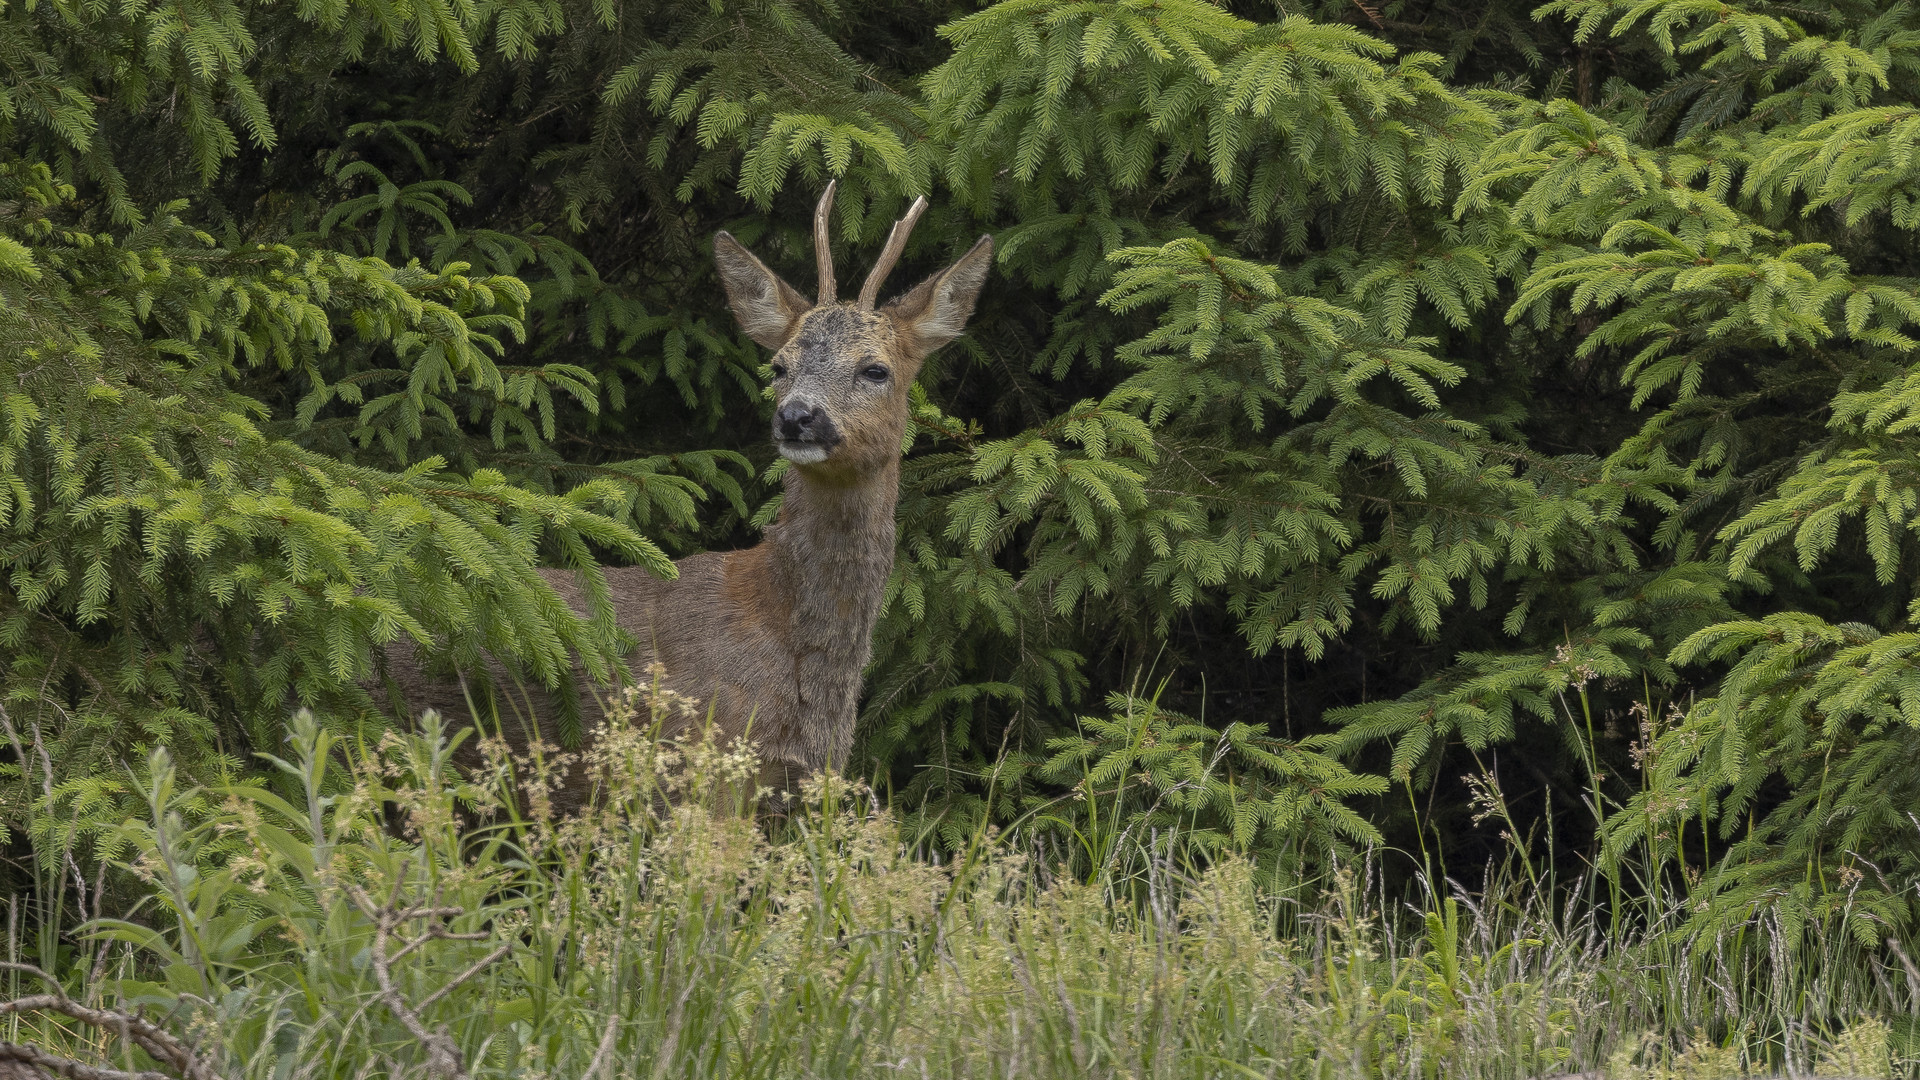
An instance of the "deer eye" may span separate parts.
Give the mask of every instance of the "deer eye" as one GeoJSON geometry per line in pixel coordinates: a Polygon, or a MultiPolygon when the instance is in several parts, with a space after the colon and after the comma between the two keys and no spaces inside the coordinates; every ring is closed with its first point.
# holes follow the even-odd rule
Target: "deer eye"
{"type": "Polygon", "coordinates": [[[787,370],[785,366],[779,363],[775,363],[771,365],[772,374],[775,379],[783,378],[787,375],[787,370]]]}
{"type": "Polygon", "coordinates": [[[889,372],[886,367],[879,365],[870,365],[862,371],[863,377],[875,382],[884,382],[889,376],[889,372]]]}

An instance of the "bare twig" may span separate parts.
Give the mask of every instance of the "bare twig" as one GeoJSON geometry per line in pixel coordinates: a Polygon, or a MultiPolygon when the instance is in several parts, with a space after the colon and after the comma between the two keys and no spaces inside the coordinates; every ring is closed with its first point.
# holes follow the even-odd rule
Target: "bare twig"
{"type": "MultiPolygon", "coordinates": [[[[476,941],[486,940],[492,936],[484,932],[464,933],[450,933],[438,924],[431,924],[425,932],[395,952],[387,958],[389,964],[396,963],[414,950],[430,941],[441,940],[476,941]]],[[[423,912],[415,915],[437,914],[438,912],[423,912]]],[[[464,913],[458,909],[454,909],[452,914],[464,913]]]]}
{"type": "MultiPolygon", "coordinates": [[[[7,962],[3,967],[33,974],[54,984],[55,993],[29,996],[0,1003],[0,1016],[39,1011],[58,1013],[96,1028],[113,1032],[191,1080],[220,1080],[219,1076],[186,1045],[170,1033],[139,1016],[118,1010],[91,1007],[69,999],[47,973],[29,964],[7,962]]],[[[128,1077],[134,1074],[108,1070],[98,1076],[128,1077]]],[[[80,1077],[80,1073],[61,1071],[61,1075],[80,1077]]],[[[76,1069],[91,1068],[69,1062],[76,1069]]],[[[153,1073],[143,1073],[139,1076],[160,1076],[153,1073]]]]}
{"type": "Polygon", "coordinates": [[[400,906],[405,874],[397,874],[394,887],[384,904],[376,904],[364,890],[350,884],[345,888],[349,897],[374,925],[374,939],[370,963],[380,990],[379,998],[428,1053],[428,1069],[434,1074],[454,1080],[469,1080],[458,1045],[444,1030],[429,1030],[419,1013],[511,952],[511,943],[501,945],[417,1003],[409,1003],[395,983],[391,965],[429,940],[485,940],[485,933],[453,933],[435,920],[410,941],[396,932],[412,920],[452,918],[465,913],[465,908],[438,904],[438,892],[428,903],[400,906]],[[397,939],[402,945],[390,953],[389,944],[397,939]]]}
{"type": "Polygon", "coordinates": [[[49,973],[35,965],[29,963],[12,961],[0,961],[0,970],[16,971],[34,976],[40,979],[53,987],[56,993],[60,992],[61,984],[49,973]]]}
{"type": "Polygon", "coordinates": [[[18,1044],[0,1041],[0,1063],[10,1063],[24,1067],[25,1075],[39,1077],[56,1075],[76,1080],[170,1080],[164,1074],[150,1071],[127,1071],[91,1066],[42,1050],[31,1044],[18,1044]]]}
{"type": "Polygon", "coordinates": [[[445,983],[419,1002],[417,1007],[423,1010],[478,974],[486,968],[505,956],[512,950],[512,942],[500,946],[461,973],[445,983]]]}

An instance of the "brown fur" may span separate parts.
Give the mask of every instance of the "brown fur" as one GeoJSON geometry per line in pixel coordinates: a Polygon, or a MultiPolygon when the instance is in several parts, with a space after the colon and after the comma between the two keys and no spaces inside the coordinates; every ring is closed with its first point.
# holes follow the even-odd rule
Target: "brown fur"
{"type": "MultiPolygon", "coordinates": [[[[724,231],[715,240],[716,261],[736,318],[751,338],[776,351],[774,441],[788,461],[782,510],[757,547],[680,559],[677,580],[658,579],[635,567],[605,570],[619,625],[640,643],[625,662],[637,678],[656,660],[670,688],[711,706],[717,728],[726,737],[752,737],[777,784],[820,769],[842,769],[851,747],[861,679],[893,559],[900,459],[910,385],[927,355],[962,332],[991,263],[992,241],[985,236],[955,264],[878,311],[851,303],[814,307],[724,231]],[[801,409],[811,416],[806,438],[784,438],[782,417],[801,409]]],[[[470,720],[462,684],[425,673],[405,643],[389,649],[389,679],[411,712],[433,708],[452,719],[470,720]]],[[[514,715],[550,718],[558,706],[538,688],[499,713],[512,729],[514,715]]],[[[599,703],[609,691],[576,674],[575,689],[589,730],[601,716],[599,703]]],[[[574,609],[587,609],[571,573],[547,570],[541,574],[574,609]]],[[[516,685],[495,663],[494,685],[516,685]]]]}

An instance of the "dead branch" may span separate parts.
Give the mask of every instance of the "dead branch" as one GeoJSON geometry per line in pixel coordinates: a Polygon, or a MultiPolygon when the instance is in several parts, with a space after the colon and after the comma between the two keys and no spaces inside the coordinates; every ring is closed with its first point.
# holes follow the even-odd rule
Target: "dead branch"
{"type": "MultiPolygon", "coordinates": [[[[137,1015],[114,1009],[92,1007],[67,997],[53,976],[32,964],[0,961],[0,970],[15,970],[38,977],[53,988],[53,992],[0,1002],[0,1017],[34,1011],[52,1012],[114,1034],[172,1068],[189,1080],[222,1080],[191,1048],[166,1030],[137,1015]]],[[[131,1073],[112,1069],[103,1070],[53,1055],[32,1046],[0,1043],[0,1061],[12,1061],[82,1080],[126,1080],[131,1077],[164,1079],[163,1074],[148,1072],[131,1073]]]]}
{"type": "Polygon", "coordinates": [[[59,994],[34,995],[0,1003],[0,1016],[32,1011],[55,1012],[94,1027],[120,1035],[122,1039],[132,1043],[156,1059],[173,1067],[189,1080],[219,1080],[218,1076],[187,1047],[167,1031],[135,1015],[118,1010],[93,1008],[59,994]]]}
{"type": "Polygon", "coordinates": [[[461,973],[442,985],[418,1003],[418,1008],[426,1008],[459,986],[477,975],[483,970],[508,954],[512,947],[511,943],[503,944],[461,973]]]}
{"type": "Polygon", "coordinates": [[[498,947],[416,1003],[409,1003],[392,977],[392,964],[432,940],[478,941],[490,936],[484,933],[454,933],[438,921],[466,913],[463,907],[439,905],[437,890],[432,902],[402,906],[400,900],[405,874],[399,874],[391,893],[384,903],[377,903],[364,890],[352,885],[345,886],[349,898],[374,925],[374,941],[369,960],[379,987],[379,999],[428,1053],[428,1069],[435,1074],[453,1080],[469,1080],[459,1048],[445,1030],[429,1030],[419,1013],[511,952],[511,942],[498,947]],[[431,920],[411,941],[400,931],[409,923],[422,919],[431,920]],[[389,944],[397,940],[401,946],[390,953],[389,944]]]}
{"type": "Polygon", "coordinates": [[[31,1044],[18,1044],[0,1041],[0,1070],[0,1078],[11,1080],[16,1077],[38,1079],[53,1075],[79,1080],[170,1080],[165,1074],[149,1071],[127,1071],[91,1066],[42,1050],[31,1044]]]}

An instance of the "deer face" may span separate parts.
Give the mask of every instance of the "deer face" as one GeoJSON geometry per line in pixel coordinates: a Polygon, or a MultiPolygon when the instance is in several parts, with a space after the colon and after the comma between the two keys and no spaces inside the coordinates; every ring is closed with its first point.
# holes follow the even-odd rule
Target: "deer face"
{"type": "Polygon", "coordinates": [[[835,460],[841,465],[870,468],[882,461],[889,446],[897,448],[903,430],[908,388],[922,361],[904,349],[888,315],[875,311],[862,311],[849,304],[809,310],[799,321],[792,336],[772,358],[775,399],[772,436],[780,455],[797,465],[812,466],[835,460]]]}
{"type": "MultiPolygon", "coordinates": [[[[834,303],[830,264],[822,257],[822,299],[811,304],[724,231],[715,236],[716,262],[733,311],[746,334],[773,352],[775,406],[771,434],[778,453],[797,466],[819,474],[867,474],[897,459],[907,411],[908,388],[928,355],[963,331],[991,264],[992,240],[984,236],[960,260],[893,302],[876,309],[871,300],[906,237],[899,225],[857,304],[834,303]]],[[[816,220],[822,234],[831,189],[816,220]]]]}

